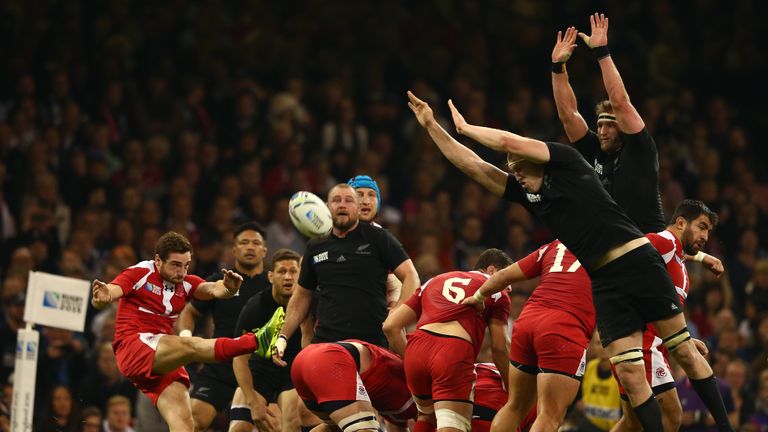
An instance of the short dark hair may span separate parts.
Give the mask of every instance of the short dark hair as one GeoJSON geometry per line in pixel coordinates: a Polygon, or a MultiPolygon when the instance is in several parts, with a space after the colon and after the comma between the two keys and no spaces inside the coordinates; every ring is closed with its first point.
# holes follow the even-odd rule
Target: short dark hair
{"type": "Polygon", "coordinates": [[[300,263],[301,255],[294,251],[290,249],[286,248],[281,248],[276,251],[272,257],[270,264],[270,271],[274,270],[276,263],[281,261],[290,260],[294,260],[300,263]]]}
{"type": "Polygon", "coordinates": [[[237,226],[233,232],[233,239],[236,239],[242,232],[247,231],[255,231],[259,233],[262,237],[265,242],[267,239],[267,233],[263,226],[258,223],[254,221],[249,221],[237,226]]]}
{"type": "Polygon", "coordinates": [[[678,217],[682,217],[689,223],[696,219],[702,215],[706,215],[713,226],[717,226],[719,219],[717,213],[709,209],[703,201],[690,199],[685,199],[679,203],[675,210],[671,219],[670,224],[674,224],[678,217]]]}
{"type": "Polygon", "coordinates": [[[183,235],[173,231],[169,231],[161,236],[157,241],[155,247],[155,253],[159,256],[161,260],[165,261],[171,253],[181,253],[192,252],[193,248],[188,239],[183,235]]]}
{"type": "Polygon", "coordinates": [[[513,260],[502,250],[495,248],[491,248],[486,250],[479,256],[475,265],[474,270],[484,270],[492,264],[497,269],[502,269],[512,264],[513,260]]]}

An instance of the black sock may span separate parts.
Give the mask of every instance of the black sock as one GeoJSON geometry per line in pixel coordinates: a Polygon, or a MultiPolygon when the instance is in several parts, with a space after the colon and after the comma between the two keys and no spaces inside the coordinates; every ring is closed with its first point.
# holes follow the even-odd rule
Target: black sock
{"type": "Polygon", "coordinates": [[[660,405],[654,395],[651,395],[650,398],[641,404],[633,408],[645,432],[663,432],[664,428],[663,427],[662,417],[660,405]]]}
{"type": "Polygon", "coordinates": [[[707,378],[697,380],[690,379],[692,386],[712,415],[715,421],[718,431],[735,431],[729,420],[727,412],[725,408],[721,393],[720,394],[714,374],[707,378]]]}

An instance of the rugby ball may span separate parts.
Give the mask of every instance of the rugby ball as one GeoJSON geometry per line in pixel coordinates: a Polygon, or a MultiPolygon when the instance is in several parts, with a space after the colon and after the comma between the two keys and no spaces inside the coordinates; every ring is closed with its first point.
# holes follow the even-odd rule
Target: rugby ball
{"type": "Polygon", "coordinates": [[[325,202],[316,195],[310,192],[304,191],[299,191],[292,195],[289,202],[289,216],[293,224],[297,229],[301,233],[307,237],[312,238],[320,237],[328,234],[332,228],[332,219],[330,211],[325,202]]]}

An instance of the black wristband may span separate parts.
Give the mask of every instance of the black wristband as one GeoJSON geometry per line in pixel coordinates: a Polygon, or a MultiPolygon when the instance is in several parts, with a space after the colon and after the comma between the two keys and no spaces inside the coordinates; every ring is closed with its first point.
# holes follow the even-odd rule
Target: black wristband
{"type": "Polygon", "coordinates": [[[596,58],[599,60],[608,56],[610,56],[610,53],[607,45],[603,45],[605,46],[600,46],[592,48],[592,51],[596,58]]]}
{"type": "Polygon", "coordinates": [[[565,72],[565,63],[563,62],[553,62],[551,68],[552,66],[552,73],[559,74],[561,74],[565,72]]]}

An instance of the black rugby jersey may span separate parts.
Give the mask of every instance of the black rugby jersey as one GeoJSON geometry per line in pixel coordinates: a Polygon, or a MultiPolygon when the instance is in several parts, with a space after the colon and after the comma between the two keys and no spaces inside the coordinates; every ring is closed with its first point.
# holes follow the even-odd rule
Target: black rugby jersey
{"type": "MultiPolygon", "coordinates": [[[[235,332],[235,324],[242,308],[251,297],[265,289],[271,289],[266,270],[252,277],[246,275],[238,272],[244,279],[238,294],[228,299],[194,300],[190,303],[202,314],[212,314],[214,323],[214,337],[231,337],[235,332]]],[[[216,272],[208,277],[207,281],[217,281],[223,277],[221,272],[216,272]]]]}
{"type": "Polygon", "coordinates": [[[601,151],[598,135],[591,130],[582,138],[572,144],[593,167],[604,187],[617,203],[644,233],[663,231],[666,227],[659,190],[659,167],[657,147],[647,129],[643,128],[640,132],[633,134],[618,133],[623,146],[618,151],[610,152],[601,151]]]}
{"type": "Polygon", "coordinates": [[[643,235],[624,212],[608,194],[601,184],[595,172],[578,152],[571,147],[560,143],[547,142],[550,154],[550,161],[544,165],[544,174],[541,190],[537,193],[527,193],[512,175],[508,175],[507,183],[503,198],[510,201],[519,202],[535,215],[541,218],[554,234],[579,260],[587,270],[593,269],[595,264],[611,249],[643,235]]]}
{"type": "MultiPolygon", "coordinates": [[[[246,332],[250,332],[263,326],[271,318],[275,311],[280,306],[273,298],[271,288],[262,291],[249,299],[240,313],[236,323],[234,336],[237,337],[246,332]]],[[[301,349],[301,341],[302,335],[299,327],[287,342],[283,360],[290,364],[286,371],[290,371],[290,365],[293,360],[301,349]]],[[[274,364],[271,359],[264,359],[258,356],[252,355],[249,360],[249,365],[251,369],[263,368],[265,370],[276,372],[285,372],[286,368],[274,364]]]]}
{"type": "Polygon", "coordinates": [[[341,239],[331,234],[322,238],[310,240],[307,244],[300,274],[299,283],[304,289],[317,290],[317,306],[316,315],[318,322],[313,342],[329,342],[347,339],[360,339],[386,348],[387,343],[381,327],[387,315],[386,286],[387,274],[409,258],[399,241],[387,230],[361,221],[358,226],[341,239]]]}

